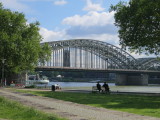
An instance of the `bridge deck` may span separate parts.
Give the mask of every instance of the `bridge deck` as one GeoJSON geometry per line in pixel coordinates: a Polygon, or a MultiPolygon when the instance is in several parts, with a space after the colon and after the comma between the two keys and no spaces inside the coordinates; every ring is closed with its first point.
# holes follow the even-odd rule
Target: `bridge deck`
{"type": "Polygon", "coordinates": [[[95,72],[93,71],[97,72],[101,72],[116,73],[160,73],[160,71],[146,70],[138,70],[124,69],[104,69],[90,68],[83,68],[69,67],[55,67],[46,66],[42,67],[36,67],[36,69],[34,70],[39,71],[55,71],[53,70],[62,71],[91,71],[95,72]]]}

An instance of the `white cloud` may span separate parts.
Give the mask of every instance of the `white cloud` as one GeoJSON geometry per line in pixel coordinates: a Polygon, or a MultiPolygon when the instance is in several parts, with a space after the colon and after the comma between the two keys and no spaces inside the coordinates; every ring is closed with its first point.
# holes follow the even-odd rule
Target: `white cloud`
{"type": "Polygon", "coordinates": [[[63,0],[58,0],[54,2],[54,5],[63,5],[67,4],[67,1],[63,0]]]}
{"type": "Polygon", "coordinates": [[[14,9],[15,11],[24,12],[29,12],[27,13],[34,12],[30,9],[32,8],[30,8],[26,5],[21,2],[19,1],[21,0],[0,0],[1,3],[2,1],[3,6],[7,8],[14,9]]]}
{"type": "Polygon", "coordinates": [[[41,36],[42,34],[43,40],[42,42],[45,42],[54,41],[67,39],[67,34],[66,36],[65,30],[59,31],[52,31],[45,28],[42,28],[41,26],[40,31],[41,36]]]}
{"type": "Polygon", "coordinates": [[[86,26],[84,27],[93,26],[103,26],[109,24],[113,24],[114,22],[114,12],[100,12],[102,13],[94,12],[91,12],[87,13],[88,14],[82,16],[78,15],[77,15],[70,17],[65,18],[62,22],[64,24],[70,25],[73,26],[86,26]]]}
{"type": "Polygon", "coordinates": [[[96,3],[98,4],[92,3],[92,1],[90,0],[86,0],[87,4],[83,9],[83,10],[88,11],[102,11],[106,9],[104,8],[103,7],[102,9],[101,4],[96,3]]]}

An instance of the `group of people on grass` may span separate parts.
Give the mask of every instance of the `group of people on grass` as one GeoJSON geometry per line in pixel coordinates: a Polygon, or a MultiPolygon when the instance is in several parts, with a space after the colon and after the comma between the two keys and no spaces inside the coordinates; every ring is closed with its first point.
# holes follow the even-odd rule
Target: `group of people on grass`
{"type": "MultiPolygon", "coordinates": [[[[109,92],[110,90],[108,85],[105,81],[104,84],[101,86],[105,88],[105,92],[109,92]]],[[[101,91],[104,92],[101,87],[100,83],[98,81],[97,83],[97,88],[99,91],[100,93],[101,91]]]]}

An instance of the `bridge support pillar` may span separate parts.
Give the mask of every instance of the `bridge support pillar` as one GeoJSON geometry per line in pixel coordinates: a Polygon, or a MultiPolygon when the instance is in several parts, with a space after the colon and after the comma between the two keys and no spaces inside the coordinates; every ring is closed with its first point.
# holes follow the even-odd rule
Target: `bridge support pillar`
{"type": "Polygon", "coordinates": [[[118,85],[148,85],[148,75],[146,74],[137,74],[129,73],[131,74],[125,73],[117,73],[116,75],[116,79],[115,84],[118,85]]]}
{"type": "Polygon", "coordinates": [[[127,74],[121,74],[117,73],[116,76],[115,84],[118,85],[127,85],[127,74]]]}

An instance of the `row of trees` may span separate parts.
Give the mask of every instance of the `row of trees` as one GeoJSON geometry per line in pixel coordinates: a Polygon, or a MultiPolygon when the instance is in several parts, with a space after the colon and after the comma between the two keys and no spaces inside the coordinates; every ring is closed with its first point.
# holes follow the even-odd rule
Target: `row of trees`
{"type": "Polygon", "coordinates": [[[40,42],[42,41],[42,37],[39,33],[39,24],[38,22],[32,23],[27,23],[27,19],[26,21],[25,16],[23,13],[13,12],[12,11],[8,9],[4,9],[1,3],[0,4],[0,62],[2,78],[5,72],[5,76],[11,76],[11,75],[31,70],[35,69],[34,68],[37,64],[39,60],[43,62],[49,58],[50,54],[50,48],[47,44],[41,45],[40,42]]]}

